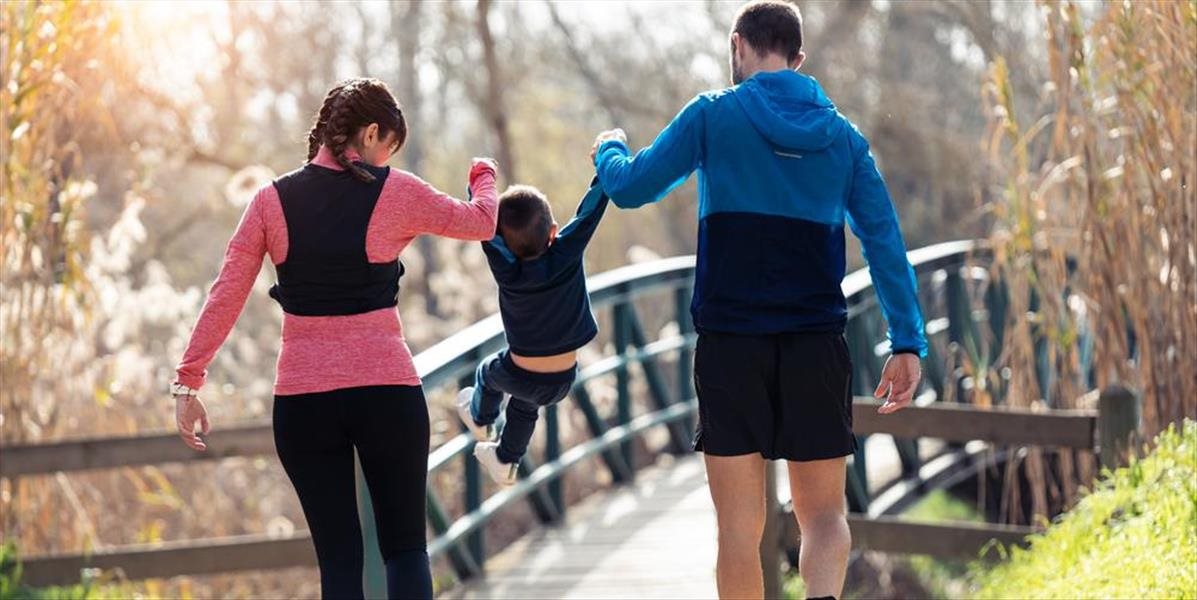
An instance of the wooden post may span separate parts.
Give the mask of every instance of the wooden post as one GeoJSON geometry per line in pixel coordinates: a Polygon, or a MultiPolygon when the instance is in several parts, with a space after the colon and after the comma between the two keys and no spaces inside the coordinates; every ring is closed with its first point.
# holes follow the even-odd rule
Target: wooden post
{"type": "Polygon", "coordinates": [[[375,517],[371,499],[360,461],[355,451],[355,474],[358,504],[362,535],[364,555],[363,584],[365,597],[370,599],[387,597],[386,578],[385,567],[381,556],[377,533],[375,517]]]}
{"type": "Polygon", "coordinates": [[[1104,389],[1099,396],[1097,423],[1100,461],[1102,466],[1112,469],[1127,465],[1129,456],[1134,450],[1140,415],[1139,400],[1136,395],[1125,387],[1116,385],[1104,389]]]}
{"type": "Polygon", "coordinates": [[[765,461],[765,497],[766,519],[760,547],[760,556],[764,587],[764,598],[770,599],[781,598],[782,585],[781,576],[782,536],[785,529],[781,521],[782,516],[777,493],[777,463],[773,461],[765,461]]]}

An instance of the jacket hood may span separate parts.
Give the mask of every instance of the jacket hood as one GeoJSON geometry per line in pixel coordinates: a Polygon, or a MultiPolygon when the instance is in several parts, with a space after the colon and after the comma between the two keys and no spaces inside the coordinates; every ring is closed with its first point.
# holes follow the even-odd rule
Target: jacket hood
{"type": "Polygon", "coordinates": [[[777,146],[788,149],[812,151],[825,149],[841,134],[845,123],[815,78],[793,71],[786,71],[759,72],[734,88],[733,92],[753,126],[769,141],[777,146]]]}

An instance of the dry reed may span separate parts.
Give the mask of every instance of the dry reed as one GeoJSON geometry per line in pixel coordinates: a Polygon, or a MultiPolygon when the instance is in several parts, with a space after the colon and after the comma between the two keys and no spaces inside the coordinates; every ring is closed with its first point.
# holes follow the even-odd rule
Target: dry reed
{"type": "MultiPolygon", "coordinates": [[[[1090,15],[1073,2],[1041,4],[1051,79],[1042,85],[1048,111],[1027,127],[1029,111],[1016,106],[1005,61],[995,61],[984,92],[991,123],[986,145],[997,175],[990,205],[996,223],[991,238],[995,274],[1009,292],[1009,306],[1002,354],[994,368],[1009,368],[1008,403],[1017,406],[1077,407],[1093,397],[1088,392],[1119,382],[1136,390],[1142,399],[1142,433],[1146,440],[1182,417],[1197,415],[1197,201],[1193,181],[1197,164],[1197,1],[1178,2],[1115,2],[1090,15]]],[[[1078,481],[1090,478],[1071,453],[1030,450],[1023,455],[1033,517],[1048,515],[1048,505],[1071,504],[1078,481]]],[[[1010,485],[1004,513],[1010,520],[1023,520],[1017,485],[1010,485]]],[[[1015,482],[1016,469],[1008,470],[1007,483],[1015,482]]]]}

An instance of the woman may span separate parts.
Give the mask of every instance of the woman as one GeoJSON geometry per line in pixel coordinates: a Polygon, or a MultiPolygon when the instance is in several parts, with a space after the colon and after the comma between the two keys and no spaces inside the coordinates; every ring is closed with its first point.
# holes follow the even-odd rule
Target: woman
{"type": "Polygon", "coordinates": [[[308,163],[262,188],[251,202],[229,244],[219,276],[210,291],[172,385],[179,433],[186,445],[201,451],[209,426],[205,408],[198,396],[208,365],[240,313],[266,253],[277,270],[278,282],[269,292],[285,310],[274,391],[273,428],[278,455],[297,492],[312,535],[319,565],[324,598],[362,598],[363,551],[354,486],[354,449],[358,453],[375,509],[380,548],[392,597],[431,597],[431,579],[425,541],[426,466],[429,447],[429,422],[425,400],[396,308],[402,266],[397,257],[416,235],[428,233],[469,241],[491,240],[497,224],[496,167],[490,159],[475,159],[469,174],[472,202],[462,202],[442,193],[414,175],[384,166],[405,141],[407,127],[397,102],[384,83],[373,79],[351,79],[330,90],[309,133],[308,163]]]}

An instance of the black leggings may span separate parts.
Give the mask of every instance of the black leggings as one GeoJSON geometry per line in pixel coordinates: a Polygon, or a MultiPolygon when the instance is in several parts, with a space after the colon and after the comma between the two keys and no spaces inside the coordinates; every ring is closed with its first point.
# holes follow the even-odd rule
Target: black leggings
{"type": "Polygon", "coordinates": [[[430,598],[432,593],[425,529],[427,462],[429,450],[429,417],[421,386],[376,386],[339,389],[326,392],[275,397],[273,427],[278,456],[297,492],[312,536],[319,565],[323,598],[363,598],[363,545],[356,498],[354,451],[356,447],[373,504],[381,555],[387,566],[388,594],[391,598],[430,598]]]}

